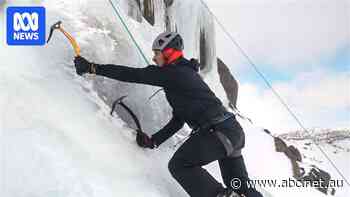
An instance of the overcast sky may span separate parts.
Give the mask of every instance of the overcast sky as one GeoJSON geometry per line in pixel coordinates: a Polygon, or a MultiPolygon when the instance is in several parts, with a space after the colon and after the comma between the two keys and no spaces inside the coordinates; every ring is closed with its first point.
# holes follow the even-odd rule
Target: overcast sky
{"type": "MultiPolygon", "coordinates": [[[[215,14],[273,85],[273,86],[302,121],[305,127],[309,128],[318,127],[329,128],[350,127],[350,0],[217,0],[205,0],[215,14]]],[[[261,79],[229,40],[223,33],[218,24],[216,28],[217,36],[217,52],[231,68],[234,75],[238,78],[240,85],[240,91],[238,107],[262,126],[273,129],[277,132],[290,129],[296,129],[300,128],[267,87],[261,79]]]]}

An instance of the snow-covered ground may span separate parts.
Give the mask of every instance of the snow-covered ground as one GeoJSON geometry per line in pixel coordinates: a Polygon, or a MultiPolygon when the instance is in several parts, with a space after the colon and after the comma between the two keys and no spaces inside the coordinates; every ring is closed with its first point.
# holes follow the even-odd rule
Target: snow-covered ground
{"type": "MultiPolygon", "coordinates": [[[[183,197],[188,196],[171,177],[167,169],[167,163],[175,149],[172,140],[156,150],[143,150],[136,145],[133,132],[118,118],[112,118],[109,114],[110,109],[97,94],[93,85],[93,78],[89,77],[82,78],[76,75],[73,66],[73,51],[63,36],[57,33],[52,39],[51,43],[43,47],[8,47],[3,40],[0,50],[1,65],[0,70],[0,169],[0,196],[7,197],[97,197],[133,196],[156,197],[183,197]]],[[[61,19],[66,29],[76,37],[82,49],[82,55],[97,62],[141,65],[145,64],[117,19],[110,5],[97,0],[61,1],[43,1],[47,11],[47,25],[52,24],[61,19]]],[[[244,154],[249,173],[253,179],[288,179],[292,174],[290,163],[284,155],[275,152],[272,138],[242,120],[247,136],[247,142],[244,154]]],[[[135,36],[149,60],[151,56],[150,45],[156,34],[161,31],[160,26],[152,27],[145,22],[141,24],[127,20],[133,32],[138,32],[135,36]]],[[[265,188],[265,196],[301,197],[322,196],[324,195],[312,188],[265,188]]],[[[214,72],[206,74],[206,79],[220,97],[224,95],[214,72]]],[[[5,38],[3,29],[4,23],[4,10],[0,8],[0,38],[5,38]]],[[[220,174],[214,162],[207,167],[219,180],[220,174]]],[[[346,187],[337,191],[336,196],[341,197],[350,196],[346,187]]],[[[166,115],[166,104],[162,103],[155,108],[166,115]]],[[[183,15],[195,15],[192,10],[187,10],[181,5],[183,15]]],[[[154,89],[145,89],[140,94],[149,95],[154,89]]],[[[144,112],[143,116],[155,116],[151,111],[144,112]]],[[[197,28],[190,24],[187,28],[197,28]]],[[[182,2],[194,5],[189,1],[182,2]]],[[[145,104],[140,101],[140,107],[145,104]]],[[[185,28],[186,24],[180,24],[185,28]]],[[[343,168],[347,168],[345,163],[343,168]]]]}
{"type": "MultiPolygon", "coordinates": [[[[319,148],[321,148],[334,163],[343,175],[348,179],[350,176],[350,134],[349,129],[337,129],[333,130],[329,129],[311,129],[310,131],[311,135],[309,136],[303,132],[297,131],[282,135],[283,138],[286,139],[288,144],[292,144],[296,146],[301,152],[303,157],[303,161],[307,163],[317,165],[318,167],[327,171],[331,174],[333,180],[343,180],[340,176],[327,160],[321,152],[319,148]],[[313,142],[314,140],[318,145],[318,146],[313,142]]],[[[345,182],[343,182],[345,188],[337,188],[337,196],[349,196],[349,188],[347,187],[345,182]]]]}

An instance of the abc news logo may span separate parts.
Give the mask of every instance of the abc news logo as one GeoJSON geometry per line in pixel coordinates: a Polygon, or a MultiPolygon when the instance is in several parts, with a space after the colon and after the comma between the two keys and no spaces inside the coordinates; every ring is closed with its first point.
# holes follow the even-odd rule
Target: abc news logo
{"type": "Polygon", "coordinates": [[[7,45],[45,45],[45,7],[7,7],[7,45]]]}

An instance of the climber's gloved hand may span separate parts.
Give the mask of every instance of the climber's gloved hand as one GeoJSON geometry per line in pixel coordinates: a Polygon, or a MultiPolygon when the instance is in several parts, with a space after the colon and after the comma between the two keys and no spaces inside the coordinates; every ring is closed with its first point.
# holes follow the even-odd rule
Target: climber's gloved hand
{"type": "Polygon", "coordinates": [[[153,139],[151,138],[146,134],[142,132],[138,132],[136,137],[136,141],[139,146],[143,148],[148,148],[152,149],[156,147],[156,145],[153,139]]]}
{"type": "Polygon", "coordinates": [[[76,56],[74,60],[75,68],[76,68],[76,72],[78,75],[82,75],[86,73],[95,74],[96,72],[96,64],[90,62],[83,57],[79,56],[76,56]]]}

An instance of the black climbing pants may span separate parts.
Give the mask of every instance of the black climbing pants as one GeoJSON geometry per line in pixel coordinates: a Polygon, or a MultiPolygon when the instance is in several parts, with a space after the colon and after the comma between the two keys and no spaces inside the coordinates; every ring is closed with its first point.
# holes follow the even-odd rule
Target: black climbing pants
{"type": "MultiPolygon", "coordinates": [[[[223,189],[223,186],[202,167],[203,166],[212,162],[218,160],[220,167],[222,177],[226,187],[230,187],[232,179],[239,178],[243,183],[249,179],[242,155],[240,155],[240,150],[244,145],[244,136],[243,131],[238,122],[233,117],[216,126],[214,132],[199,131],[191,136],[175,153],[169,162],[168,167],[171,174],[191,197],[216,197],[217,193],[223,189]],[[236,154],[232,156],[227,156],[227,151],[215,132],[222,132],[232,143],[235,148],[236,154]],[[238,142],[237,139],[241,139],[238,142]]],[[[248,194],[248,189],[245,183],[240,188],[235,190],[238,194],[248,194]]],[[[258,197],[262,195],[254,195],[258,197]]]]}

